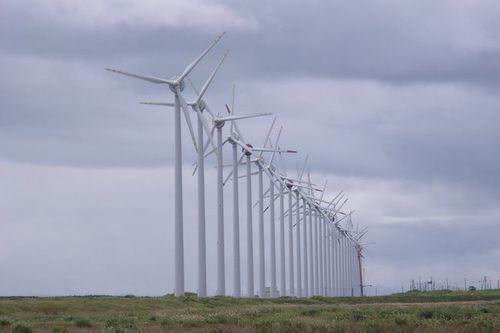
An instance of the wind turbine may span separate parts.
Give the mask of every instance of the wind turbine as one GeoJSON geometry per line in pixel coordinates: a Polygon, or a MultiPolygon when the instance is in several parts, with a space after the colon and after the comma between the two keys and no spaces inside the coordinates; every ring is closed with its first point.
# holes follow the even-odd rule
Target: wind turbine
{"type": "MultiPolygon", "coordinates": [[[[203,149],[204,143],[204,136],[203,132],[207,131],[208,141],[215,149],[215,145],[212,139],[210,129],[208,124],[202,113],[206,110],[210,113],[208,106],[203,99],[204,95],[226,57],[229,51],[225,53],[199,92],[190,81],[191,85],[197,96],[195,100],[188,103],[197,114],[197,144],[199,148],[197,151],[197,176],[198,198],[198,297],[207,297],[206,266],[206,243],[205,202],[204,155],[205,149],[203,149]]],[[[175,103],[169,102],[141,102],[141,104],[163,106],[175,106],[175,103]]]]}
{"type": "MultiPolygon", "coordinates": [[[[266,152],[273,153],[273,158],[275,153],[297,153],[293,150],[286,150],[272,147],[268,148],[266,146],[270,140],[270,136],[276,119],[274,119],[267,134],[266,139],[262,148],[257,148],[246,142],[236,123],[234,123],[231,129],[231,135],[228,140],[233,146],[233,169],[224,182],[224,185],[230,177],[237,173],[235,169],[246,156],[247,175],[247,242],[249,258],[247,262],[248,266],[248,294],[253,296],[253,244],[252,209],[251,186],[251,164],[255,163],[258,168],[257,174],[259,175],[259,200],[257,201],[259,217],[259,293],[260,297],[264,297],[265,293],[265,265],[264,242],[264,216],[263,199],[264,195],[262,174],[266,173],[271,181],[271,186],[269,191],[274,191],[273,177],[275,168],[272,164],[265,161],[262,154],[266,152]],[[243,152],[240,158],[237,160],[235,146],[237,145],[241,146],[243,152]],[[250,157],[256,153],[260,153],[258,157],[254,159],[250,157]]],[[[271,221],[270,225],[271,231],[271,294],[276,295],[276,264],[275,251],[273,254],[273,248],[275,248],[275,237],[273,236],[274,216],[274,207],[270,205],[271,209],[271,221]]],[[[238,201],[234,200],[234,209],[237,210],[238,201]]],[[[270,197],[274,198],[274,194],[270,197]]]]}
{"type": "Polygon", "coordinates": [[[217,222],[217,263],[218,271],[217,295],[225,295],[225,261],[224,256],[224,222],[223,199],[223,186],[224,182],[223,175],[223,162],[222,149],[223,145],[222,138],[222,128],[228,120],[232,122],[237,120],[270,115],[270,113],[260,113],[244,115],[231,115],[231,111],[227,105],[226,106],[229,115],[225,116],[218,114],[213,118],[214,127],[216,128],[217,136],[217,222]]]}
{"type": "Polygon", "coordinates": [[[141,75],[114,69],[106,68],[109,71],[128,76],[147,81],[151,83],[168,85],[170,90],[174,93],[174,132],[175,160],[174,164],[175,188],[174,209],[175,231],[175,286],[174,290],[175,296],[184,296],[184,262],[183,217],[182,180],[182,157],[181,134],[181,107],[184,114],[195,149],[198,149],[188,111],[187,105],[181,93],[185,87],[184,80],[187,76],[202,59],[217,43],[222,37],[224,33],[220,33],[209,45],[195,60],[188,65],[180,75],[171,79],[166,79],[150,76],[141,75]]]}

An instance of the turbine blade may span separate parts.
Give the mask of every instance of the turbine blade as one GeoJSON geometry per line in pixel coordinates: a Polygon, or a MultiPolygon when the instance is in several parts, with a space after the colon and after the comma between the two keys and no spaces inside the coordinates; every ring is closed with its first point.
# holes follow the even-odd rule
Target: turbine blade
{"type": "MultiPolygon", "coordinates": [[[[210,135],[209,135],[212,141],[213,141],[213,139],[216,127],[214,126],[212,126],[212,128],[210,132],[210,135]]],[[[211,140],[207,138],[207,141],[203,149],[204,153],[207,151],[209,144],[210,146],[210,141],[208,140],[211,140]]]]}
{"type": "Polygon", "coordinates": [[[196,102],[199,102],[203,97],[205,93],[215,76],[217,72],[221,66],[227,55],[229,51],[230,50],[227,50],[215,68],[212,72],[210,76],[205,83],[202,88],[199,94],[198,95],[196,102]]]}
{"type": "Polygon", "coordinates": [[[299,177],[299,180],[302,180],[302,177],[305,171],[307,164],[309,156],[307,155],[306,154],[306,158],[305,158],[303,167],[299,177]]]}
{"type": "MultiPolygon", "coordinates": [[[[308,182],[310,187],[311,187],[311,181],[310,172],[310,168],[308,168],[308,182]]],[[[314,197],[314,193],[310,188],[310,194],[314,197]]]]}
{"type": "Polygon", "coordinates": [[[267,134],[266,138],[264,142],[263,147],[265,147],[266,146],[268,142],[273,128],[277,118],[275,117],[274,116],[273,122],[272,122],[267,134]]]}
{"type": "MultiPolygon", "coordinates": [[[[232,92],[231,107],[232,113],[234,116],[234,112],[235,96],[235,86],[233,83],[232,92]]],[[[230,133],[233,133],[234,129],[234,122],[231,122],[230,127],[230,133]]]]}
{"type": "Polygon", "coordinates": [[[140,104],[144,105],[148,105],[165,106],[174,107],[175,105],[175,103],[171,102],[140,102],[140,104]]]}
{"type": "Polygon", "coordinates": [[[278,154],[282,170],[285,176],[287,176],[286,168],[285,165],[284,160],[282,154],[278,154]]]}
{"type": "Polygon", "coordinates": [[[321,195],[320,199],[323,200],[324,194],[326,190],[327,182],[328,182],[326,179],[325,181],[321,195]]]}
{"type": "Polygon", "coordinates": [[[198,57],[185,68],[183,72],[176,80],[177,83],[181,82],[192,70],[201,60],[217,43],[222,37],[225,33],[224,31],[223,33],[219,34],[209,45],[198,57]]]}
{"type": "MultiPolygon", "coordinates": [[[[228,180],[232,177],[233,171],[231,170],[224,181],[223,180],[223,185],[225,185],[228,180]]],[[[237,164],[238,166],[240,165],[242,161],[245,156],[245,154],[243,153],[238,160],[237,164]]],[[[239,178],[241,178],[240,176],[239,178]]]]}
{"type": "Polygon", "coordinates": [[[179,99],[181,108],[184,114],[188,127],[193,143],[196,152],[197,150],[198,152],[198,148],[194,132],[189,113],[188,105],[184,99],[178,86],[176,86],[176,92],[179,99]]]}
{"type": "Polygon", "coordinates": [[[249,118],[259,117],[271,115],[273,113],[257,113],[255,114],[239,115],[231,116],[219,117],[218,119],[225,121],[232,121],[249,118]]]}
{"type": "MultiPolygon", "coordinates": [[[[270,190],[269,188],[263,193],[263,197],[265,197],[270,190]]],[[[261,200],[257,200],[254,205],[253,207],[255,208],[259,203],[260,201],[261,200]]]]}
{"type": "MultiPolygon", "coordinates": [[[[276,140],[276,148],[280,149],[278,147],[279,144],[279,141],[283,127],[284,126],[280,126],[280,127],[276,140]]],[[[271,165],[273,162],[275,157],[275,153],[277,152],[273,152],[270,163],[271,165]]],[[[272,146],[272,141],[271,143],[271,148],[272,146]]]]}
{"type": "Polygon", "coordinates": [[[284,150],[268,148],[252,148],[252,150],[261,152],[265,152],[282,153],[297,153],[297,151],[293,150],[284,150]]]}
{"type": "Polygon", "coordinates": [[[123,71],[115,69],[110,68],[106,68],[106,70],[112,72],[127,76],[136,78],[147,81],[152,83],[161,84],[172,84],[175,82],[173,81],[164,79],[156,77],[150,76],[141,75],[123,71]]]}
{"type": "Polygon", "coordinates": [[[205,131],[209,142],[212,146],[215,150],[216,148],[216,146],[211,136],[211,132],[210,127],[207,122],[205,118],[200,110],[198,106],[194,106],[195,112],[196,110],[197,115],[200,120],[205,131]]]}

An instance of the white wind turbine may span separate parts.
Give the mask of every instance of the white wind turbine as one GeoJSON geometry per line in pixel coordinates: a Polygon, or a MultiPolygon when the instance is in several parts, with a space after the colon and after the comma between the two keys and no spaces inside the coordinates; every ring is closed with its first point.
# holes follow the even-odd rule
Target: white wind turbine
{"type": "MultiPolygon", "coordinates": [[[[226,122],[233,122],[237,120],[271,115],[271,113],[261,113],[237,115],[232,115],[229,106],[225,105],[229,115],[223,116],[219,113],[213,117],[213,123],[217,133],[217,143],[216,147],[217,157],[217,219],[217,271],[217,295],[225,295],[225,270],[224,237],[224,226],[223,191],[224,180],[223,177],[223,156],[222,152],[223,144],[229,141],[231,137],[223,142],[222,137],[222,129],[226,122]]],[[[238,244],[239,249],[239,234],[235,240],[238,244]]],[[[235,189],[237,192],[237,185],[235,189]]]]}
{"type": "MultiPolygon", "coordinates": [[[[283,178],[283,174],[272,164],[277,152],[283,165],[282,153],[298,153],[294,150],[284,150],[279,147],[279,141],[282,130],[282,126],[278,133],[274,146],[270,137],[268,141],[273,152],[270,162],[266,166],[267,172],[270,182],[270,186],[268,190],[270,201],[269,205],[265,210],[270,209],[270,262],[271,284],[271,289],[272,295],[276,295],[277,291],[276,272],[277,274],[276,259],[275,221],[274,204],[275,198],[279,198],[280,218],[279,230],[280,246],[279,250],[280,254],[280,288],[282,296],[286,294],[285,254],[284,229],[285,229],[284,220],[284,189],[285,187],[289,188],[290,183],[283,178]],[[274,195],[274,190],[275,186],[278,190],[278,194],[274,195]]],[[[289,255],[293,258],[293,252],[289,255]]]]}
{"type": "Polygon", "coordinates": [[[151,82],[157,84],[166,84],[174,94],[174,136],[175,156],[174,160],[175,192],[175,196],[174,200],[175,204],[174,210],[175,222],[175,288],[174,290],[175,296],[184,296],[184,252],[183,229],[183,211],[182,188],[182,157],[181,134],[181,108],[183,112],[196,150],[203,148],[198,147],[195,138],[191,122],[187,105],[181,93],[185,89],[185,84],[184,80],[187,76],[201,60],[215,45],[225,33],[221,33],[209,45],[194,61],[189,64],[179,76],[169,79],[141,75],[109,68],[106,70],[120,74],[151,82]]]}
{"type": "MultiPolygon", "coordinates": [[[[197,151],[197,162],[195,172],[197,169],[198,203],[198,297],[207,297],[206,264],[206,225],[205,220],[206,216],[205,211],[205,188],[204,155],[205,151],[204,146],[204,129],[208,134],[208,143],[216,148],[212,138],[210,128],[206,120],[202,115],[206,109],[210,114],[212,113],[203,98],[205,93],[225,59],[229,51],[226,52],[210,75],[200,91],[196,89],[188,77],[190,83],[197,96],[195,100],[188,103],[197,114],[197,143],[199,148],[197,151]]],[[[174,102],[141,102],[141,104],[163,106],[175,106],[174,102]]]]}
{"type": "MultiPolygon", "coordinates": [[[[259,175],[259,199],[256,204],[258,204],[259,222],[259,295],[264,298],[265,290],[265,269],[263,215],[264,211],[263,204],[263,198],[264,194],[263,189],[262,174],[265,172],[272,181],[272,173],[273,167],[265,161],[262,155],[264,152],[275,153],[296,153],[296,151],[271,148],[265,147],[269,141],[270,137],[276,118],[275,118],[272,123],[266,137],[263,148],[257,148],[246,142],[236,123],[232,124],[231,135],[228,140],[233,146],[233,170],[226,178],[224,185],[233,175],[233,180],[239,178],[234,176],[237,172],[237,168],[246,156],[247,200],[247,250],[248,258],[247,263],[248,285],[247,293],[250,298],[254,294],[253,271],[253,242],[252,209],[251,180],[252,173],[250,164],[255,163],[259,170],[255,173],[259,175]],[[237,160],[235,145],[239,145],[243,151],[241,157],[237,160]],[[257,153],[259,153],[258,157],[252,159],[251,156],[257,153]]],[[[238,212],[238,201],[234,198],[234,210],[238,212]]],[[[274,245],[273,237],[271,237],[271,250],[274,245]]],[[[271,266],[275,268],[275,259],[271,266]]],[[[276,283],[274,283],[274,289],[276,289],[276,283]]],[[[272,218],[271,225],[274,225],[272,218]]],[[[276,277],[274,274],[274,282],[276,277]]]]}

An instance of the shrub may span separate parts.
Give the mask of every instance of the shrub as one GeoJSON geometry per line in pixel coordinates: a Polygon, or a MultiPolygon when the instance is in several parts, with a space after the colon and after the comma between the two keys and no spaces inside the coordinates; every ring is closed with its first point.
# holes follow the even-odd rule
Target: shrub
{"type": "Polygon", "coordinates": [[[31,327],[28,326],[23,324],[18,324],[14,327],[13,332],[18,333],[32,333],[32,331],[31,327]]]}
{"type": "Polygon", "coordinates": [[[223,329],[218,327],[219,328],[214,328],[207,332],[210,333],[222,333],[224,332],[223,329]]]}
{"type": "Polygon", "coordinates": [[[255,331],[258,332],[264,333],[267,332],[272,332],[272,323],[270,320],[266,319],[260,321],[255,324],[255,331]]]}
{"type": "Polygon", "coordinates": [[[366,319],[366,315],[359,311],[353,311],[351,315],[351,319],[355,321],[362,321],[366,319]]]}
{"type": "Polygon", "coordinates": [[[137,331],[134,324],[133,320],[132,320],[128,318],[120,317],[116,317],[118,318],[113,318],[106,321],[105,326],[102,332],[107,333],[122,333],[135,332],[137,331]]]}
{"type": "Polygon", "coordinates": [[[0,327],[9,326],[11,325],[11,322],[9,320],[5,319],[0,319],[0,327]]]}
{"type": "Polygon", "coordinates": [[[315,316],[320,315],[322,311],[319,309],[306,309],[301,311],[301,314],[305,316],[315,316]]]}
{"type": "Polygon", "coordinates": [[[300,322],[284,320],[279,322],[279,332],[288,333],[300,333],[306,331],[305,323],[300,322]]]}
{"type": "Polygon", "coordinates": [[[204,322],[196,319],[184,319],[186,320],[182,320],[182,325],[185,327],[198,327],[202,326],[203,323],[204,322]]]}
{"type": "Polygon", "coordinates": [[[482,313],[489,313],[491,312],[490,309],[483,307],[482,307],[478,310],[482,313]]]}
{"type": "Polygon", "coordinates": [[[75,326],[78,327],[90,327],[92,326],[90,322],[88,321],[90,320],[84,319],[77,319],[75,322],[75,326]]]}
{"type": "Polygon", "coordinates": [[[164,318],[166,319],[163,319],[160,323],[161,326],[165,328],[170,327],[172,325],[172,321],[170,319],[164,318]]]}
{"type": "Polygon", "coordinates": [[[228,322],[228,318],[224,315],[220,313],[216,313],[216,314],[209,315],[205,320],[207,323],[212,324],[224,324],[228,322]]]}
{"type": "Polygon", "coordinates": [[[395,324],[399,326],[404,326],[408,325],[408,323],[407,319],[403,318],[396,317],[395,320],[395,324]]]}
{"type": "Polygon", "coordinates": [[[417,317],[421,319],[429,319],[433,318],[434,314],[435,313],[431,310],[427,309],[423,310],[422,310],[417,313],[417,317]]]}

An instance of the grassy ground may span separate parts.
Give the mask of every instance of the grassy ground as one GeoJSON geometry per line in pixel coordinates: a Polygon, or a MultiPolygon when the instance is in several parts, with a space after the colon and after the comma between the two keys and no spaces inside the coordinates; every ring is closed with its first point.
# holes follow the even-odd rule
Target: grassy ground
{"type": "Polygon", "coordinates": [[[0,298],[0,333],[19,333],[42,332],[60,333],[67,332],[94,332],[117,333],[140,332],[298,332],[431,332],[500,332],[500,290],[469,292],[416,292],[386,296],[359,298],[324,298],[318,297],[307,299],[286,298],[268,299],[237,299],[218,297],[199,299],[192,295],[179,299],[172,297],[114,297],[100,296],[94,297],[0,298]]]}

